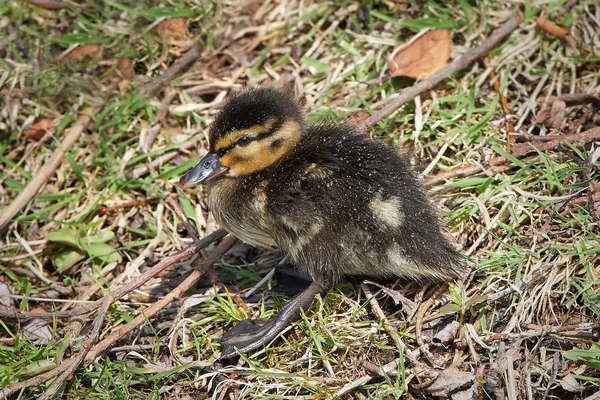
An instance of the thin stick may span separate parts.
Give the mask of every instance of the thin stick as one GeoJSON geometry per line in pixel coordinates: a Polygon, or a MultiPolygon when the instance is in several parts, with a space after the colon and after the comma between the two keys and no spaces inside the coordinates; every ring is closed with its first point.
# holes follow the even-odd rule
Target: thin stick
{"type": "MultiPolygon", "coordinates": [[[[189,245],[175,254],[167,257],[141,275],[134,281],[128,284],[122,286],[109,293],[115,301],[134,290],[140,287],[150,279],[175,264],[195,254],[215,241],[227,235],[226,230],[220,229],[206,237],[189,245]]],[[[85,306],[79,307],[69,311],[49,313],[38,313],[9,311],[4,308],[0,308],[0,317],[20,319],[41,318],[68,318],[88,313],[103,305],[104,299],[100,299],[85,306]]]]}
{"type": "Polygon", "coordinates": [[[182,145],[178,148],[167,152],[141,167],[134,169],[133,171],[126,174],[126,179],[130,180],[135,179],[144,175],[149,171],[158,167],[166,163],[177,156],[181,154],[182,150],[190,149],[196,146],[198,141],[202,139],[202,135],[198,135],[189,142],[182,145]]]}
{"type": "Polygon", "coordinates": [[[152,122],[150,127],[146,131],[146,136],[142,148],[142,152],[149,152],[151,149],[155,139],[163,124],[168,112],[170,104],[177,95],[177,92],[167,87],[165,91],[165,95],[161,102],[158,110],[152,122]]]}
{"type": "Polygon", "coordinates": [[[192,64],[197,61],[201,54],[201,48],[199,44],[195,44],[187,53],[176,61],[157,78],[144,86],[141,90],[141,94],[151,97],[162,87],[166,86],[169,82],[181,74],[192,64]]]}
{"type": "MultiPolygon", "coordinates": [[[[25,388],[39,385],[61,375],[56,381],[64,382],[64,379],[61,380],[62,376],[68,377],[83,360],[87,352],[84,345],[82,350],[79,355],[68,360],[64,361],[55,368],[45,373],[36,376],[24,381],[11,384],[4,388],[0,389],[0,399],[8,398],[12,394],[25,388]],[[82,352],[85,355],[81,356],[82,352]],[[78,361],[79,357],[82,360],[78,361]]],[[[93,329],[87,341],[88,344],[97,340],[104,318],[109,307],[113,300],[108,294],[103,301],[103,306],[96,317],[94,321],[93,329]]],[[[44,395],[53,393],[55,389],[50,393],[50,388],[44,395]]]]}
{"type": "MultiPolygon", "coordinates": [[[[537,151],[546,151],[558,149],[563,141],[567,141],[577,146],[600,140],[600,127],[596,127],[586,131],[569,135],[562,135],[558,138],[546,142],[536,143],[521,143],[515,144],[512,148],[511,154],[516,158],[522,158],[537,151]]],[[[428,178],[424,184],[425,187],[430,187],[438,183],[457,177],[471,176],[483,171],[485,167],[497,167],[507,163],[509,160],[502,156],[498,156],[492,158],[485,162],[479,164],[462,167],[449,171],[440,173],[435,176],[428,178]]]]}
{"type": "Polygon", "coordinates": [[[96,109],[91,108],[84,111],[83,115],[78,118],[75,124],[69,131],[51,157],[37,172],[33,178],[17,196],[7,207],[0,211],[0,230],[4,229],[17,213],[28,204],[31,199],[35,196],[40,189],[55,172],[57,168],[61,165],[65,154],[76,142],[89,123],[91,118],[87,115],[92,115],[96,113],[96,109]]]}
{"type": "Polygon", "coordinates": [[[441,294],[448,288],[448,284],[445,283],[425,302],[421,308],[418,313],[416,322],[415,326],[417,343],[420,345],[424,344],[422,337],[423,319],[427,311],[433,304],[437,297],[441,294]]]}
{"type": "Polygon", "coordinates": [[[85,342],[77,356],[73,357],[67,369],[61,373],[40,398],[40,400],[47,400],[51,398],[58,389],[69,377],[84,360],[89,351],[92,344],[97,342],[106,315],[111,304],[113,304],[115,300],[108,294],[104,299],[103,305],[100,309],[94,320],[92,330],[85,341],[85,342]]]}
{"type": "Polygon", "coordinates": [[[180,297],[196,283],[208,269],[232,247],[235,241],[226,241],[222,242],[208,260],[203,264],[201,269],[196,269],[176,288],[161,299],[147,308],[140,314],[131,321],[112,333],[99,343],[93,347],[85,358],[86,362],[90,362],[102,354],[119,339],[140,325],[167,305],[171,303],[175,297],[180,297]]]}
{"type": "Polygon", "coordinates": [[[447,66],[425,80],[421,81],[410,87],[403,90],[399,96],[391,101],[381,109],[377,111],[363,123],[359,127],[366,130],[385,118],[389,116],[405,103],[420,94],[431,89],[449,76],[458,72],[477,60],[483,57],[492,49],[496,47],[514,31],[518,28],[521,21],[521,15],[515,15],[506,23],[500,28],[495,31],[478,47],[470,51],[460,58],[455,60],[447,66]]]}

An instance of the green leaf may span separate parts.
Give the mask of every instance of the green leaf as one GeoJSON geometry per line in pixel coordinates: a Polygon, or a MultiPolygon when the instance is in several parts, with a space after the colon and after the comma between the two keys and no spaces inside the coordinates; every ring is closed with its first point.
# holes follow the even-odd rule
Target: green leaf
{"type": "Polygon", "coordinates": [[[455,304],[459,305],[463,304],[463,297],[464,299],[462,288],[454,283],[450,282],[449,285],[449,289],[452,299],[455,304]]]}
{"type": "Polygon", "coordinates": [[[103,243],[89,243],[87,250],[90,256],[96,258],[100,259],[103,263],[119,262],[123,261],[120,255],[117,251],[107,244],[103,243]]]}
{"type": "Polygon", "coordinates": [[[76,250],[69,250],[60,253],[56,256],[54,260],[54,264],[57,270],[62,273],[70,268],[80,261],[86,258],[83,254],[76,250]]]}
{"type": "Polygon", "coordinates": [[[69,228],[64,228],[58,230],[54,232],[50,232],[46,238],[49,241],[58,243],[77,248],[82,249],[79,242],[79,237],[78,233],[74,230],[69,228]]]}
{"type": "Polygon", "coordinates": [[[570,359],[575,361],[584,360],[587,365],[593,368],[600,370],[600,344],[596,343],[592,343],[592,347],[589,349],[573,349],[568,351],[563,354],[570,359]]]}
{"type": "Polygon", "coordinates": [[[316,69],[321,72],[326,73],[329,71],[329,65],[313,58],[305,56],[306,57],[302,57],[301,62],[316,69]]]}
{"type": "Polygon", "coordinates": [[[457,313],[461,310],[461,307],[457,304],[451,303],[444,306],[439,309],[439,312],[444,315],[449,315],[457,313]]]}
{"type": "Polygon", "coordinates": [[[467,302],[465,306],[465,309],[469,309],[475,306],[479,305],[483,303],[487,303],[488,297],[489,296],[482,295],[478,295],[470,298],[467,302]]]}
{"type": "Polygon", "coordinates": [[[96,234],[89,237],[88,240],[89,243],[105,243],[113,239],[115,236],[114,232],[110,230],[103,230],[96,233],[96,234]]]}
{"type": "Polygon", "coordinates": [[[57,366],[55,362],[45,359],[47,360],[43,360],[35,361],[28,365],[22,368],[18,371],[17,375],[22,378],[27,378],[35,376],[51,370],[57,366]]]}

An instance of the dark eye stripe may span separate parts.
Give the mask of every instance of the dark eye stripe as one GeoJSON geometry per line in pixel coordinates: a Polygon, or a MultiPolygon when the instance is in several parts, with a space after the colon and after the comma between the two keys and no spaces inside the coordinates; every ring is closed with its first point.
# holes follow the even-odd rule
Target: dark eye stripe
{"type": "Polygon", "coordinates": [[[271,135],[281,127],[282,121],[278,120],[271,128],[269,131],[253,136],[247,136],[239,139],[231,145],[225,148],[221,149],[217,151],[217,156],[221,157],[225,155],[236,146],[244,147],[252,142],[257,140],[261,140],[271,135]],[[242,144],[240,140],[245,138],[249,139],[242,144]]]}

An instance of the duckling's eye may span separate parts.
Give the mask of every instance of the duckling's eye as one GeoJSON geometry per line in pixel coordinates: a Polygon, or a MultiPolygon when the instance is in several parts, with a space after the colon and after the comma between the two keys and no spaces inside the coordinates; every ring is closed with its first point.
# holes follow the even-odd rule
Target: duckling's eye
{"type": "Polygon", "coordinates": [[[242,146],[247,146],[252,140],[252,138],[248,137],[242,137],[237,142],[236,141],[237,145],[244,147],[242,146]]]}

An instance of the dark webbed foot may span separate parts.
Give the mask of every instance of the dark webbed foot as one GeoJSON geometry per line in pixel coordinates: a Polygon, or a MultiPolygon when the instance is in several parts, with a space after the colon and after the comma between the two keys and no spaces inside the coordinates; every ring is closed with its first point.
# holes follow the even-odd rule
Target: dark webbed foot
{"type": "Polygon", "coordinates": [[[225,359],[234,357],[238,354],[237,352],[245,353],[267,345],[272,340],[293,321],[297,318],[299,311],[308,309],[316,295],[325,291],[325,288],[313,281],[308,288],[284,306],[277,315],[270,320],[246,320],[239,323],[231,329],[219,340],[222,345],[221,358],[225,359]]]}

